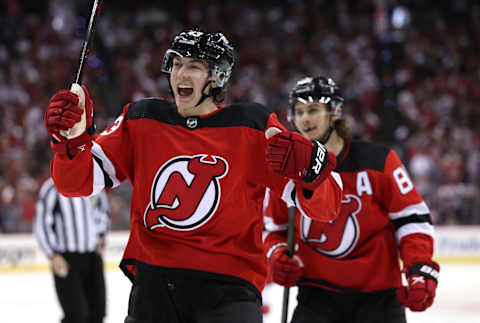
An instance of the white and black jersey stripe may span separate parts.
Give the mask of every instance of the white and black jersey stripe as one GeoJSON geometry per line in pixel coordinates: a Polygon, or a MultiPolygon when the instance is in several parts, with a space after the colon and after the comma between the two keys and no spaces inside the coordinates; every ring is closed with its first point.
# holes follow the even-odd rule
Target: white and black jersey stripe
{"type": "Polygon", "coordinates": [[[36,207],[36,215],[33,227],[34,234],[41,248],[45,253],[47,257],[51,257],[56,252],[60,253],[67,252],[77,252],[82,253],[91,252],[95,250],[99,237],[105,233],[109,226],[110,222],[108,211],[108,201],[104,190],[97,195],[88,198],[84,197],[68,198],[58,193],[51,178],[50,177],[41,187],[36,207]]]}
{"type": "Polygon", "coordinates": [[[120,184],[120,180],[117,177],[113,164],[103,151],[100,145],[93,141],[92,151],[94,171],[93,178],[94,176],[93,185],[93,193],[91,194],[96,194],[101,191],[105,188],[112,188],[116,187],[120,184]]]}
{"type": "Polygon", "coordinates": [[[395,229],[395,236],[398,244],[402,238],[410,234],[420,233],[434,237],[434,228],[430,216],[430,211],[426,203],[422,201],[421,203],[410,205],[402,210],[388,213],[390,219],[394,225],[395,229]]]}

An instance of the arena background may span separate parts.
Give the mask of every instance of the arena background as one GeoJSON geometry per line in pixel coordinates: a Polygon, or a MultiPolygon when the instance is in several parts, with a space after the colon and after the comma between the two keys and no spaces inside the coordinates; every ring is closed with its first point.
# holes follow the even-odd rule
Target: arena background
{"type": "MultiPolygon", "coordinates": [[[[296,80],[305,75],[330,75],[341,85],[346,101],[344,110],[353,126],[355,136],[382,142],[394,148],[407,167],[414,183],[431,209],[436,231],[436,257],[442,265],[442,277],[455,277],[449,290],[440,279],[438,302],[415,322],[441,322],[446,310],[456,313],[468,312],[480,317],[480,302],[469,296],[468,288],[480,287],[480,282],[474,277],[480,263],[480,54],[480,5],[474,0],[439,1],[428,0],[408,1],[379,0],[305,1],[214,1],[104,1],[83,80],[93,97],[97,129],[101,130],[114,120],[126,103],[143,97],[158,96],[169,98],[167,78],[159,71],[163,54],[173,35],[186,28],[195,26],[225,33],[237,50],[238,57],[230,83],[227,101],[255,101],[265,104],[285,122],[288,92],[296,80]]],[[[7,282],[28,282],[23,275],[34,275],[28,286],[41,294],[52,287],[46,263],[30,234],[39,185],[49,176],[50,151],[48,137],[43,125],[43,114],[49,99],[57,90],[70,87],[77,65],[92,1],[31,1],[1,0],[0,8],[0,286],[7,286],[7,282]],[[38,278],[47,286],[32,285],[38,278]]],[[[109,275],[120,276],[116,266],[127,237],[130,187],[123,183],[118,189],[109,192],[113,233],[110,238],[107,259],[109,275]]],[[[36,304],[19,295],[19,300],[0,298],[0,306],[9,313],[18,313],[23,306],[36,304]]],[[[53,293],[42,305],[56,306],[53,293]]],[[[108,305],[117,309],[116,292],[108,305]]],[[[456,322],[479,322],[463,318],[459,313],[456,322]]],[[[27,322],[20,319],[7,317],[7,322],[27,322]]]]}

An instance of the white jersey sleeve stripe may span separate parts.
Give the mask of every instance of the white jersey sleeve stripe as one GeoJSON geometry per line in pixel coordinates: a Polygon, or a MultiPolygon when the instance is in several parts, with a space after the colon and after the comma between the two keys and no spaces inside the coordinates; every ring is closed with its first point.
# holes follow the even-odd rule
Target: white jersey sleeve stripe
{"type": "Polygon", "coordinates": [[[294,207],[295,205],[295,203],[293,199],[292,198],[292,193],[295,188],[295,184],[293,180],[289,180],[287,184],[286,184],[282,194],[282,199],[287,205],[287,207],[294,207]]]}
{"type": "Polygon", "coordinates": [[[111,189],[119,185],[121,181],[117,178],[114,165],[106,155],[99,144],[93,141],[92,152],[94,159],[94,180],[93,195],[99,193],[102,189],[106,187],[105,176],[108,176],[108,178],[111,182],[111,189]],[[101,164],[95,159],[98,158],[101,162],[101,164]]]}
{"type": "Polygon", "coordinates": [[[343,182],[339,173],[333,171],[330,173],[330,177],[331,175],[339,186],[342,191],[343,191],[343,182]]]}
{"type": "Polygon", "coordinates": [[[100,192],[106,187],[105,182],[105,178],[101,168],[98,163],[94,158],[93,160],[93,185],[92,194],[89,196],[94,196],[100,192]]]}
{"type": "Polygon", "coordinates": [[[432,237],[434,236],[434,229],[432,225],[426,222],[422,222],[420,223],[409,223],[402,226],[398,229],[396,230],[395,235],[398,244],[399,242],[400,244],[400,240],[404,237],[410,234],[420,233],[428,235],[432,237]]]}
{"type": "Polygon", "coordinates": [[[429,208],[428,207],[425,202],[421,202],[421,203],[410,205],[402,210],[397,212],[391,212],[389,213],[389,217],[392,221],[410,216],[414,214],[422,215],[423,214],[429,214],[430,212],[429,208]]]}
{"type": "Polygon", "coordinates": [[[286,223],[284,224],[275,224],[272,218],[268,217],[264,217],[264,222],[265,230],[269,232],[285,231],[286,230],[288,225],[286,223]]]}

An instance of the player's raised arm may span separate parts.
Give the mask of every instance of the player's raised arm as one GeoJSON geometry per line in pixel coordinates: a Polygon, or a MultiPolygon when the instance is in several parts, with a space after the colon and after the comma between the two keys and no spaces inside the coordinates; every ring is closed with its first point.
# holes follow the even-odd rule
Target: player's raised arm
{"type": "Polygon", "coordinates": [[[51,171],[55,184],[60,192],[67,196],[73,196],[90,195],[92,192],[92,185],[87,182],[93,182],[92,172],[93,166],[91,153],[92,141],[92,136],[94,132],[93,115],[93,103],[85,86],[82,86],[80,91],[76,93],[68,90],[62,90],[53,95],[47,107],[45,114],[45,126],[51,138],[51,148],[55,153],[51,166],[51,171]],[[74,127],[80,128],[77,136],[68,138],[60,133],[74,127]],[[82,114],[85,110],[86,122],[81,123],[82,114]],[[75,162],[71,161],[75,158],[75,162]]]}
{"type": "Polygon", "coordinates": [[[51,147],[55,154],[51,163],[51,174],[56,186],[60,193],[67,197],[84,196],[95,194],[106,188],[111,188],[116,186],[127,177],[122,170],[131,158],[131,152],[124,148],[128,139],[122,126],[129,104],[125,107],[124,111],[111,126],[98,135],[94,134],[95,127],[93,120],[93,104],[86,87],[82,86],[79,91],[74,92],[66,90],[59,91],[51,98],[45,114],[45,126],[51,138],[51,147]],[[62,135],[65,130],[76,128],[77,136],[68,138],[62,135]],[[85,109],[87,117],[85,122],[81,122],[81,115],[85,109]],[[95,138],[100,139],[95,142],[95,138]]]}

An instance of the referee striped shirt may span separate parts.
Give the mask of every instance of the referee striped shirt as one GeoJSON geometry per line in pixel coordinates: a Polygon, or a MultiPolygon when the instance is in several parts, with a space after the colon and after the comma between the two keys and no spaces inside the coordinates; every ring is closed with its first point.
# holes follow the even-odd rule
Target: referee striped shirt
{"type": "Polygon", "coordinates": [[[36,207],[36,215],[33,227],[34,234],[41,248],[50,259],[55,253],[76,252],[80,253],[93,252],[96,248],[99,237],[104,235],[110,225],[110,221],[108,213],[108,202],[105,190],[92,197],[82,197],[68,198],[58,193],[51,178],[50,178],[41,187],[36,207]]]}

